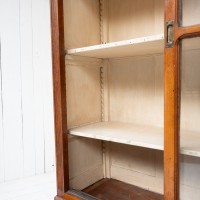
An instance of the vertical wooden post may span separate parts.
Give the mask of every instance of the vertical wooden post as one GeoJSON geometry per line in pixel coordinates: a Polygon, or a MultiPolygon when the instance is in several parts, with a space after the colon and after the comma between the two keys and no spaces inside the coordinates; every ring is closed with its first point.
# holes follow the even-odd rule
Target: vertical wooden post
{"type": "Polygon", "coordinates": [[[164,91],[165,95],[164,100],[165,101],[164,106],[164,113],[165,118],[164,123],[164,135],[165,133],[164,140],[165,140],[164,145],[164,200],[179,200],[179,117],[179,59],[178,54],[179,56],[179,46],[178,42],[175,37],[175,28],[177,25],[177,14],[178,0],[165,0],[165,39],[167,40],[169,32],[168,33],[167,22],[173,22],[173,44],[171,47],[167,46],[165,41],[164,60],[164,91]]]}
{"type": "Polygon", "coordinates": [[[68,146],[67,123],[66,100],[66,93],[65,70],[65,64],[64,41],[64,33],[63,4],[63,0],[51,0],[51,16],[52,38],[52,46],[53,68],[53,76],[54,98],[54,104],[55,134],[56,156],[57,182],[57,198],[63,198],[65,193],[69,188],[69,183],[68,160],[68,146]]]}

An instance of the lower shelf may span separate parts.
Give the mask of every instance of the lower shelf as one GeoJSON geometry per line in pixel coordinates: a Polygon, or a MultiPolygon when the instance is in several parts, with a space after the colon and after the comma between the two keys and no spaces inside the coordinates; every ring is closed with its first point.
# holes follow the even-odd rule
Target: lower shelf
{"type": "Polygon", "coordinates": [[[142,189],[135,186],[112,179],[104,179],[85,189],[84,192],[93,196],[99,199],[104,200],[150,200],[164,200],[163,195],[158,194],[145,190],[142,189]]]}
{"type": "MultiPolygon", "coordinates": [[[[84,137],[114,142],[143,147],[148,148],[160,150],[164,150],[164,131],[162,127],[143,125],[134,124],[130,123],[114,122],[101,122],[72,129],[69,132],[71,135],[84,137]]],[[[181,131],[181,153],[185,155],[195,156],[200,157],[200,134],[197,132],[193,132],[181,131]]]]}

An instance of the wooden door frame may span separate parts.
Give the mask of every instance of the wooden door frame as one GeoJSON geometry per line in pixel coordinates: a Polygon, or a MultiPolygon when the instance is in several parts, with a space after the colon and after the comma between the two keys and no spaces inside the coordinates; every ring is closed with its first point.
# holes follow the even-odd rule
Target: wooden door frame
{"type": "Polygon", "coordinates": [[[164,119],[164,181],[164,200],[179,200],[179,143],[180,115],[180,58],[180,43],[181,39],[200,36],[200,25],[197,25],[185,27],[181,27],[181,15],[182,9],[181,4],[181,0],[165,0],[165,44],[166,42],[168,37],[167,34],[167,22],[172,21],[174,26],[174,35],[173,39],[174,41],[172,47],[168,47],[165,45],[164,56],[164,119]]]}

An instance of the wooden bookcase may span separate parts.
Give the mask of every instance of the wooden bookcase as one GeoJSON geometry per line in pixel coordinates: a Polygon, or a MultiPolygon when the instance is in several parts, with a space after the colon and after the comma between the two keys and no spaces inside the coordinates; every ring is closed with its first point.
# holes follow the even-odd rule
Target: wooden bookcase
{"type": "MultiPolygon", "coordinates": [[[[179,179],[179,157],[189,156],[193,160],[198,160],[200,156],[200,128],[194,124],[190,126],[194,119],[186,115],[182,117],[183,122],[187,122],[180,131],[180,108],[181,104],[180,97],[181,92],[180,87],[181,74],[180,69],[180,44],[183,38],[200,36],[200,26],[182,27],[180,23],[182,8],[179,1],[148,0],[51,0],[52,24],[53,71],[54,85],[55,132],[57,167],[57,195],[55,199],[91,199],[87,196],[83,198],[78,192],[105,178],[118,180],[157,193],[164,194],[164,200],[179,200],[179,185],[184,194],[185,189],[179,179]],[[181,132],[181,143],[178,141],[181,132]]],[[[184,44],[184,52],[190,52],[190,58],[200,62],[193,54],[200,51],[200,43],[195,41],[184,44]]],[[[196,181],[189,179],[187,183],[187,191],[191,195],[194,191],[200,195],[200,188],[195,187],[196,181]]],[[[195,73],[191,73],[181,81],[190,84],[194,78],[200,84],[198,80],[193,77],[195,73]]],[[[185,16],[188,22],[192,18],[189,11],[190,7],[186,7],[185,16]]],[[[187,93],[192,93],[194,88],[188,87],[187,93]]],[[[195,176],[196,171],[190,171],[190,176],[195,176]]],[[[192,2],[193,9],[197,9],[195,2],[192,2]]],[[[186,109],[190,109],[190,104],[188,104],[186,109]]],[[[196,110],[200,104],[196,103],[196,110]]],[[[199,168],[198,163],[194,169],[199,168]]],[[[184,95],[181,96],[184,102],[184,95]]]]}

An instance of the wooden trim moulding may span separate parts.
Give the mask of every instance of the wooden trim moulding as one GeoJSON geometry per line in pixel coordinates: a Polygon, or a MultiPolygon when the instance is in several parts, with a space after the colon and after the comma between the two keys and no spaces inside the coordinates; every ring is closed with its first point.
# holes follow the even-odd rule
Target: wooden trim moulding
{"type": "Polygon", "coordinates": [[[192,37],[196,37],[200,36],[200,25],[192,25],[194,26],[183,27],[175,26],[175,34],[176,32],[175,38],[176,40],[181,39],[189,38],[192,37]]]}
{"type": "Polygon", "coordinates": [[[64,200],[82,200],[80,198],[67,194],[64,195],[64,200]]]}
{"type": "Polygon", "coordinates": [[[68,158],[68,144],[67,123],[66,100],[66,94],[65,71],[65,64],[64,41],[64,30],[63,7],[63,0],[51,0],[51,18],[52,40],[52,51],[53,73],[53,79],[54,101],[54,110],[55,130],[55,134],[56,156],[56,161],[57,183],[57,196],[54,198],[57,200],[64,198],[64,194],[69,188],[69,181],[68,158]]]}

